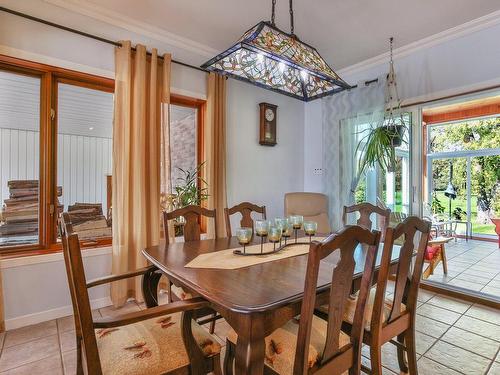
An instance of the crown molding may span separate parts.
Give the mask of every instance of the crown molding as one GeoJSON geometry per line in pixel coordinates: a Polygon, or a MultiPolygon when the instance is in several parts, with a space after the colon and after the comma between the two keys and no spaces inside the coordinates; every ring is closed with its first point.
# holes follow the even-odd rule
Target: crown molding
{"type": "MultiPolygon", "coordinates": [[[[494,12],[459,25],[430,36],[419,40],[393,50],[394,60],[399,59],[414,53],[420,50],[427,49],[432,47],[473,33],[496,25],[500,23],[500,10],[494,12]]],[[[339,70],[337,72],[340,76],[354,74],[359,72],[388,62],[390,57],[389,52],[387,52],[339,70]]]]}
{"type": "Polygon", "coordinates": [[[42,0],[45,2],[72,12],[89,17],[96,20],[127,30],[182,49],[196,54],[209,59],[218,53],[215,49],[187,38],[182,37],[178,35],[157,27],[141,22],[117,12],[108,9],[99,5],[91,3],[85,0],[42,0]]]}

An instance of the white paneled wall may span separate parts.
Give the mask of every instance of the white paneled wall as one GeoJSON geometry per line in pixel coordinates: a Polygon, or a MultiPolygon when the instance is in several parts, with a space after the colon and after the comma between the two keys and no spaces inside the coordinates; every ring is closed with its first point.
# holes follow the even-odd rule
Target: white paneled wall
{"type": "MultiPolygon", "coordinates": [[[[57,183],[63,187],[63,195],[60,201],[66,210],[69,205],[78,202],[102,203],[105,211],[107,203],[107,193],[106,176],[111,174],[112,162],[112,138],[113,94],[96,90],[60,83],[58,97],[58,132],[57,183]]],[[[40,82],[38,78],[0,71],[0,207],[9,195],[7,181],[17,179],[38,179],[40,156],[39,150],[40,102],[40,82]]]]}
{"type": "MultiPolygon", "coordinates": [[[[65,134],[58,134],[58,185],[63,186],[63,195],[61,201],[65,209],[76,202],[101,202],[105,211],[107,202],[107,193],[106,176],[111,174],[112,164],[112,138],[93,137],[65,134]]],[[[7,181],[17,179],[39,179],[39,132],[13,129],[0,129],[0,180],[1,202],[9,196],[7,181]]]]}
{"type": "Polygon", "coordinates": [[[64,206],[64,210],[67,210],[68,205],[78,202],[101,203],[106,211],[107,203],[107,193],[106,176],[111,174],[112,168],[112,138],[93,137],[65,134],[58,134],[58,185],[62,186],[63,195],[60,201],[64,206]]]}
{"type": "Polygon", "coordinates": [[[0,207],[3,203],[3,200],[9,197],[9,192],[7,184],[8,180],[21,179],[38,179],[39,173],[39,132],[35,131],[12,129],[0,128],[0,196],[1,200],[0,207]]]}

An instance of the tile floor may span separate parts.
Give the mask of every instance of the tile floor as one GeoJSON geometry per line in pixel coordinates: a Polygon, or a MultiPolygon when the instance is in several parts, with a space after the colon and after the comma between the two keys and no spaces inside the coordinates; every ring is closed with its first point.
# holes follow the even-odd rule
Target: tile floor
{"type": "Polygon", "coordinates": [[[500,251],[497,243],[481,241],[459,239],[456,243],[453,241],[446,245],[446,252],[448,259],[448,274],[444,275],[441,263],[436,269],[434,275],[430,276],[429,280],[440,282],[487,294],[500,299],[500,251]]]}
{"type": "MultiPolygon", "coordinates": [[[[417,322],[417,344],[419,375],[454,375],[458,374],[473,375],[500,375],[500,311],[435,294],[421,290],[418,297],[417,322]]],[[[76,355],[73,317],[69,316],[0,334],[0,375],[64,375],[75,374],[76,355]]],[[[450,246],[450,258],[468,259],[467,252],[484,255],[470,269],[478,263],[483,262],[476,267],[493,268],[490,266],[500,259],[498,254],[481,244],[474,246],[470,242],[450,246]]],[[[387,343],[383,348],[384,375],[400,374],[398,367],[395,347],[387,343]]],[[[93,312],[95,317],[113,315],[124,312],[137,311],[145,306],[130,302],[121,309],[110,307],[102,308],[93,312]]],[[[216,335],[221,344],[225,345],[225,336],[230,327],[225,321],[218,321],[216,327],[216,335]]],[[[363,350],[363,363],[369,367],[369,351],[366,346],[363,350]]],[[[493,281],[498,279],[499,273],[487,272],[491,279],[483,285],[488,285],[493,281]]],[[[461,274],[471,275],[464,270],[449,279],[452,280],[461,274]]]]}

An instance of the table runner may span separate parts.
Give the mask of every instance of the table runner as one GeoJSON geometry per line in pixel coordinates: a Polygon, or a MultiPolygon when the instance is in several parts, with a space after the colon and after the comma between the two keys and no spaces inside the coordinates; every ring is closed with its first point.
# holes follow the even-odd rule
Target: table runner
{"type": "MultiPolygon", "coordinates": [[[[287,242],[291,245],[276,253],[265,255],[246,256],[236,255],[232,252],[235,250],[243,251],[243,247],[223,250],[199,255],[184,266],[187,268],[222,269],[237,269],[273,261],[286,258],[305,254],[309,252],[309,243],[303,244],[295,244],[292,240],[287,242]]],[[[256,245],[247,246],[245,250],[247,254],[250,253],[260,254],[260,244],[256,245]]],[[[265,243],[263,247],[264,252],[273,250],[273,243],[265,243]]],[[[309,242],[309,237],[297,239],[300,242],[309,242]]],[[[312,240],[322,241],[325,237],[313,237],[312,240]]]]}

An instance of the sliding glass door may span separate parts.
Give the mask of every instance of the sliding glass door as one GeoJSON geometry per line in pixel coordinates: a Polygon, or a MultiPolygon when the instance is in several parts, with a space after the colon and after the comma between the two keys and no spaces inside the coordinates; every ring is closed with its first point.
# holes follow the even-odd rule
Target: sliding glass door
{"type": "Polygon", "coordinates": [[[427,177],[428,206],[424,214],[437,216],[443,219],[452,220],[457,223],[457,230],[459,234],[477,237],[492,238],[495,234],[491,217],[500,216],[500,147],[500,117],[491,117],[464,122],[434,125],[429,126],[427,149],[427,177]]]}

